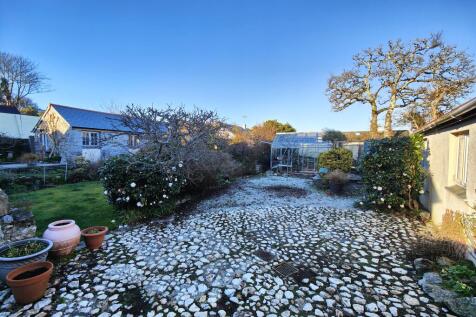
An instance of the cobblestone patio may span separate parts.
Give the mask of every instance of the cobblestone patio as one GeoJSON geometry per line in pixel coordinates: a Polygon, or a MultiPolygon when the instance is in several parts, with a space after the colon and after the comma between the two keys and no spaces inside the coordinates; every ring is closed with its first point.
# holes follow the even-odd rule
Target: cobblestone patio
{"type": "Polygon", "coordinates": [[[261,177],[240,181],[224,194],[203,202],[191,213],[168,223],[158,223],[120,229],[111,234],[102,250],[91,254],[85,249],[59,268],[45,298],[35,304],[22,307],[16,306],[9,290],[3,290],[0,294],[1,310],[16,316],[87,316],[91,315],[110,316],[142,315],[147,316],[403,316],[451,316],[445,308],[433,303],[418,286],[410,263],[405,261],[403,253],[412,241],[416,239],[421,228],[417,222],[403,218],[352,209],[352,199],[330,197],[314,190],[308,180],[277,177],[261,177]],[[287,277],[275,271],[275,267],[284,262],[289,264],[298,271],[287,277]],[[269,186],[284,185],[299,189],[302,194],[271,190],[269,186]]]}

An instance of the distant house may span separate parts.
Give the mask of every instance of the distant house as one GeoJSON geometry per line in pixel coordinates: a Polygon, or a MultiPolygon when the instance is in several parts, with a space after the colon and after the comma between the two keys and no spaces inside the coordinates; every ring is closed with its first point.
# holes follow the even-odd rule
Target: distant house
{"type": "MultiPolygon", "coordinates": [[[[357,160],[361,158],[364,152],[364,145],[366,141],[371,139],[371,135],[370,131],[348,131],[343,133],[346,137],[346,141],[342,142],[342,147],[343,147],[353,152],[353,160],[357,160]]],[[[404,136],[409,134],[409,130],[394,130],[394,136],[404,136]]],[[[379,130],[377,138],[383,138],[384,132],[379,130]]]]}
{"type": "Polygon", "coordinates": [[[6,137],[14,139],[20,139],[29,140],[30,136],[33,136],[32,130],[39,120],[38,116],[23,115],[14,107],[10,106],[6,106],[0,105],[0,134],[6,137]]]}
{"type": "Polygon", "coordinates": [[[117,155],[136,151],[139,145],[139,136],[132,133],[130,129],[122,124],[121,115],[78,108],[54,104],[50,104],[33,130],[36,137],[36,152],[41,153],[48,153],[52,151],[58,152],[63,160],[71,160],[78,156],[82,156],[90,161],[95,162],[117,155]]]}
{"type": "Polygon", "coordinates": [[[32,145],[34,140],[34,136],[32,130],[39,120],[38,116],[23,115],[14,107],[0,105],[0,160],[12,160],[17,157],[26,152],[31,152],[32,145]]]}
{"type": "Polygon", "coordinates": [[[425,192],[420,201],[431,213],[433,222],[438,225],[442,223],[444,213],[449,210],[465,213],[476,213],[476,98],[465,103],[438,119],[421,128],[417,132],[422,133],[426,141],[426,156],[425,165],[429,172],[425,187],[425,192]]]}

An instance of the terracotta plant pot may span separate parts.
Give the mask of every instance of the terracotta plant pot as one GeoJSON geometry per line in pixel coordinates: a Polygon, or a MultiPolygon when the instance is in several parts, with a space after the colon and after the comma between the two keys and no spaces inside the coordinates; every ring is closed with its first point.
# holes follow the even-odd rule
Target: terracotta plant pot
{"type": "Polygon", "coordinates": [[[45,261],[47,257],[49,251],[53,245],[52,241],[46,239],[36,238],[31,238],[27,239],[21,240],[4,245],[0,247],[0,280],[6,281],[6,277],[9,272],[17,268],[30,263],[40,261],[45,261]],[[30,243],[31,242],[39,242],[45,245],[43,249],[35,253],[23,256],[15,257],[7,257],[2,254],[10,248],[20,246],[30,243]]]}
{"type": "Polygon", "coordinates": [[[84,238],[87,248],[92,251],[100,248],[104,240],[105,235],[108,231],[108,227],[102,226],[93,226],[82,230],[81,233],[84,238]]]}
{"type": "Polygon", "coordinates": [[[12,290],[16,303],[21,304],[26,304],[31,303],[41,298],[44,294],[48,286],[48,283],[53,271],[53,264],[48,261],[42,262],[34,262],[20,267],[8,273],[6,283],[12,290]]]}
{"type": "Polygon", "coordinates": [[[80,228],[76,225],[74,220],[61,220],[50,223],[48,226],[48,229],[44,232],[43,237],[52,241],[53,241],[53,246],[50,252],[55,256],[64,256],[70,254],[76,247],[80,241],[81,233],[80,228]]]}

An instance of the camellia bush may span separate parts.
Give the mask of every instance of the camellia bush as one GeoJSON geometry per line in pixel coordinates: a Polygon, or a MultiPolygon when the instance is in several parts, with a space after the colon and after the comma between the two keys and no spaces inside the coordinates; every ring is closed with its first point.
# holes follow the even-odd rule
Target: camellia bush
{"type": "Polygon", "coordinates": [[[418,195],[423,193],[423,184],[425,172],[421,164],[423,157],[423,136],[416,134],[409,137],[396,137],[370,141],[367,151],[362,161],[362,174],[364,185],[365,195],[363,201],[359,204],[380,210],[402,210],[407,209],[414,210],[418,210],[419,206],[418,201],[418,195]]]}
{"type": "Polygon", "coordinates": [[[109,202],[114,205],[117,209],[129,209],[149,211],[153,210],[161,212],[169,210],[174,207],[176,195],[179,194],[182,187],[186,182],[183,176],[183,163],[179,161],[174,164],[167,164],[144,156],[135,154],[137,155],[125,155],[114,157],[106,161],[100,171],[101,178],[105,189],[104,193],[108,198],[109,202]]]}
{"type": "Polygon", "coordinates": [[[350,171],[353,161],[353,156],[351,151],[344,148],[334,148],[326,152],[321,153],[318,159],[319,167],[323,167],[327,168],[332,171],[333,170],[340,170],[346,173],[350,171]]]}

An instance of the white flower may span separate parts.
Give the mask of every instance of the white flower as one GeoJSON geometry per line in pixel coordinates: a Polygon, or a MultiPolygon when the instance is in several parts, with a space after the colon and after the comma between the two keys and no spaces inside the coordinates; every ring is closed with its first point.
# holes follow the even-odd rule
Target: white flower
{"type": "Polygon", "coordinates": [[[136,187],[136,183],[134,182],[133,181],[130,185],[131,188],[135,188],[136,187]]]}
{"type": "Polygon", "coordinates": [[[180,163],[178,164],[179,168],[183,167],[183,164],[180,163]]]}
{"type": "Polygon", "coordinates": [[[403,176],[407,176],[407,174],[405,173],[403,173],[403,176]]]}
{"type": "Polygon", "coordinates": [[[388,209],[391,209],[391,205],[388,205],[388,209]]]}
{"type": "Polygon", "coordinates": [[[168,196],[165,194],[163,194],[163,198],[166,198],[168,196]]]}
{"type": "Polygon", "coordinates": [[[424,194],[424,190],[422,188],[419,192],[419,194],[424,194]]]}
{"type": "Polygon", "coordinates": [[[173,165],[172,170],[175,171],[176,169],[175,165],[174,167],[173,165]]]}
{"type": "Polygon", "coordinates": [[[402,204],[400,204],[400,208],[404,208],[404,205],[402,204]]]}
{"type": "Polygon", "coordinates": [[[136,206],[137,204],[137,207],[143,207],[143,204],[141,202],[137,202],[136,206]]]}
{"type": "Polygon", "coordinates": [[[128,202],[130,199],[130,197],[128,195],[125,200],[128,202]]]}
{"type": "Polygon", "coordinates": [[[107,195],[108,193],[108,191],[106,189],[104,192],[104,195],[107,195]]]}
{"type": "Polygon", "coordinates": [[[413,187],[409,184],[406,186],[409,188],[413,187]]]}
{"type": "Polygon", "coordinates": [[[383,196],[382,198],[379,199],[383,202],[384,200],[383,196]]]}
{"type": "Polygon", "coordinates": [[[168,186],[171,187],[173,186],[173,183],[169,183],[168,186]]]}
{"type": "Polygon", "coordinates": [[[159,204],[162,204],[163,203],[161,199],[159,202],[159,204]]]}
{"type": "Polygon", "coordinates": [[[378,186],[377,189],[378,191],[382,191],[382,187],[380,186],[378,186]]]}
{"type": "Polygon", "coordinates": [[[111,223],[115,223],[117,221],[113,219],[112,221],[111,219],[111,223]]]}
{"type": "Polygon", "coordinates": [[[373,186],[373,189],[377,189],[377,187],[375,186],[373,186]]]}
{"type": "Polygon", "coordinates": [[[363,205],[363,202],[358,203],[361,205],[363,205]]]}

